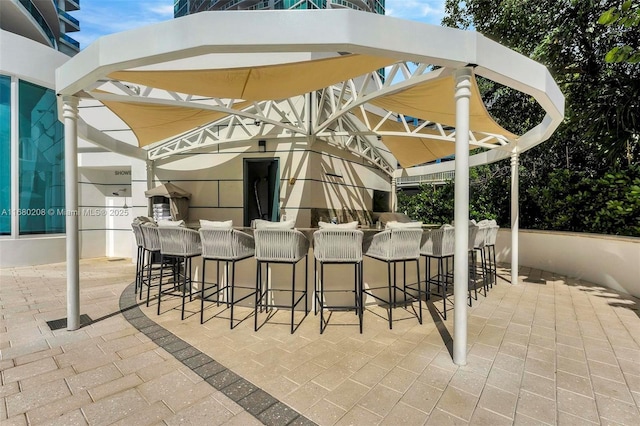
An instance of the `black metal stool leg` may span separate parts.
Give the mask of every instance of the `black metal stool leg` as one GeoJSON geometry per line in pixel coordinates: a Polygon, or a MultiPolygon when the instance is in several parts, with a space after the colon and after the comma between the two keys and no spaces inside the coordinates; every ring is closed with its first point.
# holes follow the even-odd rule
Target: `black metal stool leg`
{"type": "Polygon", "coordinates": [[[229,262],[225,260],[225,264],[226,284],[226,300],[227,308],[231,307],[230,306],[229,304],[230,299],[229,282],[229,262]]]}
{"type": "Polygon", "coordinates": [[[446,262],[447,266],[447,271],[445,271],[444,282],[440,280],[442,268],[446,265],[442,258],[439,259],[438,274],[438,280],[439,288],[442,292],[443,306],[443,316],[445,321],[447,315],[446,310],[446,298],[448,267],[448,262],[446,262]]]}
{"type": "Polygon", "coordinates": [[[494,280],[496,286],[498,282],[497,279],[497,265],[496,260],[495,245],[490,247],[492,252],[494,269],[493,268],[494,274],[494,280]]]}
{"type": "MultiPolygon", "coordinates": [[[[235,261],[236,260],[232,261],[232,270],[231,289],[230,293],[231,291],[230,310],[230,329],[233,329],[234,323],[234,315],[235,293],[235,261]]],[[[227,286],[229,286],[229,279],[227,275],[227,286]]]]}
{"type": "Polygon", "coordinates": [[[323,262],[320,262],[320,281],[319,285],[320,289],[319,305],[320,315],[320,334],[323,334],[324,328],[324,266],[323,262]]]}
{"type": "Polygon", "coordinates": [[[314,256],[314,261],[313,259],[314,265],[314,315],[317,315],[318,311],[318,303],[319,305],[318,296],[318,286],[317,265],[317,261],[314,256]]]}
{"type": "Polygon", "coordinates": [[[296,264],[294,263],[292,267],[292,288],[291,295],[292,293],[291,300],[291,334],[293,334],[294,330],[294,321],[295,293],[295,269],[296,264]]]}
{"type": "Polygon", "coordinates": [[[422,324],[423,319],[422,316],[422,301],[421,286],[420,273],[419,258],[415,259],[416,265],[417,275],[418,297],[418,304],[419,320],[419,324],[422,324]]]}
{"type": "Polygon", "coordinates": [[[354,293],[354,303],[356,307],[355,312],[357,316],[359,311],[358,294],[358,265],[356,262],[354,265],[354,284],[355,288],[354,293]]]}
{"type": "Polygon", "coordinates": [[[187,257],[183,258],[184,265],[183,278],[182,295],[181,314],[181,320],[184,320],[184,316],[185,300],[186,296],[187,278],[187,271],[188,267],[187,263],[188,259],[186,258],[187,257]]]}
{"type": "MultiPolygon", "coordinates": [[[[158,288],[159,288],[158,293],[158,300],[157,315],[161,314],[160,313],[161,298],[162,290],[162,285],[164,262],[164,255],[161,254],[161,266],[159,283],[158,288]]],[[[149,297],[149,293],[148,291],[148,295],[149,297]]],[[[148,304],[148,300],[147,298],[147,302],[148,304]]]]}
{"type": "Polygon", "coordinates": [[[308,254],[306,254],[305,257],[305,285],[304,289],[305,301],[305,319],[308,314],[309,310],[308,303],[308,254]]]}
{"type": "Polygon", "coordinates": [[[358,268],[358,280],[357,284],[359,288],[358,290],[359,296],[359,329],[361,335],[363,331],[363,314],[364,310],[363,283],[363,261],[360,261],[358,268]]]}
{"type": "Polygon", "coordinates": [[[203,324],[204,312],[205,287],[206,278],[205,274],[206,270],[206,265],[207,259],[203,257],[202,262],[202,273],[201,294],[201,298],[200,319],[200,323],[203,324]]]}
{"type": "Polygon", "coordinates": [[[258,309],[260,302],[260,298],[262,293],[261,282],[262,277],[261,276],[261,261],[256,261],[257,268],[256,271],[256,290],[254,310],[254,331],[257,331],[258,325],[257,327],[258,321],[258,309]]]}

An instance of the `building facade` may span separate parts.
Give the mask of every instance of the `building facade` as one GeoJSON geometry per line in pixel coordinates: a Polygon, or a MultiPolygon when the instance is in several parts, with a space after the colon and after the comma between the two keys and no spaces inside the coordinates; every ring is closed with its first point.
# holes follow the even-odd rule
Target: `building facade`
{"type": "Polygon", "coordinates": [[[14,264],[13,260],[22,257],[53,261],[64,261],[65,204],[64,185],[64,129],[58,118],[57,98],[55,92],[55,69],[79,51],[79,43],[66,34],[79,30],[79,22],[68,13],[80,9],[79,0],[2,0],[0,4],[0,109],[0,231],[1,265],[14,264]]]}
{"type": "Polygon", "coordinates": [[[179,17],[195,13],[206,11],[243,10],[272,10],[295,9],[303,10],[316,9],[332,9],[347,8],[380,14],[385,14],[385,4],[384,0],[175,0],[174,5],[174,17],[179,17]]]}
{"type": "Polygon", "coordinates": [[[80,0],[3,0],[0,4],[0,23],[2,30],[7,31],[25,37],[61,52],[69,56],[73,56],[80,51],[80,44],[68,34],[80,31],[80,22],[69,13],[80,9],[80,0]]]}

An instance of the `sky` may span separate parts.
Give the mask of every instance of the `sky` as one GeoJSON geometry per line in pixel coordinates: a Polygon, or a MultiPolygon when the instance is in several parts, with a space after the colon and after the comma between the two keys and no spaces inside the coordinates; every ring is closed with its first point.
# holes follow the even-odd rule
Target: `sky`
{"type": "MultiPolygon", "coordinates": [[[[69,35],[80,42],[81,48],[85,47],[101,36],[163,21],[173,19],[173,6],[174,0],[81,0],[81,9],[70,14],[80,21],[81,31],[69,35]]],[[[390,16],[439,25],[444,13],[444,6],[445,0],[385,0],[386,14],[390,16]]]]}

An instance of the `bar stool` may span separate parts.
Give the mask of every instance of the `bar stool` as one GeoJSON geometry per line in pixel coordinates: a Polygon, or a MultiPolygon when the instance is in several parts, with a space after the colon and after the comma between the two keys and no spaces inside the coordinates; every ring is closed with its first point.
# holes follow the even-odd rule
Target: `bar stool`
{"type": "Polygon", "coordinates": [[[497,224],[495,220],[489,220],[489,225],[486,234],[484,246],[487,252],[485,256],[486,257],[489,273],[491,278],[489,283],[492,289],[494,282],[497,286],[497,266],[496,261],[495,246],[498,232],[500,227],[497,224]]]}
{"type": "Polygon", "coordinates": [[[427,298],[432,295],[431,286],[433,284],[437,286],[437,295],[441,295],[443,302],[443,317],[446,321],[446,302],[447,298],[448,282],[451,277],[449,273],[448,260],[454,256],[455,234],[455,227],[445,224],[439,229],[429,231],[425,233],[421,242],[420,255],[425,258],[426,288],[427,298]],[[431,259],[437,260],[437,270],[434,276],[431,275],[431,259]]]}
{"type": "Polygon", "coordinates": [[[316,307],[316,314],[319,306],[320,316],[320,335],[329,323],[324,321],[324,309],[355,310],[359,318],[359,330],[362,334],[363,325],[362,282],[362,274],[363,256],[362,252],[363,232],[356,229],[325,228],[314,232],[313,236],[314,248],[314,284],[316,307]],[[325,288],[324,273],[324,266],[330,264],[354,264],[354,290],[329,290],[325,288]],[[326,305],[324,299],[325,293],[350,292],[354,292],[354,305],[326,305]],[[318,287],[317,265],[320,262],[320,278],[318,287]]]}
{"type": "Polygon", "coordinates": [[[373,290],[380,289],[386,287],[377,287],[363,290],[363,294],[367,294],[380,301],[388,304],[388,314],[389,328],[392,329],[392,309],[398,305],[396,295],[398,291],[403,293],[404,299],[401,303],[406,306],[408,296],[411,300],[417,298],[407,290],[417,291],[418,311],[417,315],[419,323],[422,324],[421,292],[419,262],[420,254],[420,244],[423,232],[421,228],[397,228],[383,231],[366,240],[364,246],[364,252],[365,256],[387,263],[388,300],[374,294],[373,290]],[[406,285],[406,265],[407,261],[416,261],[417,283],[413,285],[406,285]],[[403,288],[398,288],[396,278],[396,266],[399,261],[403,263],[404,270],[403,279],[403,288]],[[392,263],[394,267],[393,283],[391,277],[391,267],[392,263]]]}
{"type": "Polygon", "coordinates": [[[160,263],[160,242],[158,232],[158,226],[154,223],[148,222],[140,225],[140,229],[143,237],[143,262],[141,278],[141,285],[139,291],[139,299],[141,299],[144,286],[148,287],[147,288],[146,306],[149,306],[150,294],[150,288],[159,285],[153,281],[159,282],[160,275],[164,273],[160,263]]]}
{"type": "Polygon", "coordinates": [[[160,314],[161,300],[163,294],[167,294],[182,297],[181,318],[184,321],[185,300],[188,296],[192,301],[192,288],[193,280],[191,276],[191,267],[193,257],[200,256],[202,252],[200,237],[198,231],[178,226],[170,226],[166,227],[158,227],[158,233],[160,242],[161,264],[161,269],[160,280],[158,286],[158,304],[157,313],[160,314]],[[162,291],[163,271],[165,263],[167,259],[172,259],[177,262],[174,275],[174,287],[168,290],[162,291]],[[182,292],[176,292],[177,287],[180,283],[182,279],[182,292]],[[189,295],[186,294],[187,286],[189,287],[189,295]],[[180,270],[179,264],[182,264],[182,270],[180,270]]]}
{"type": "Polygon", "coordinates": [[[487,220],[483,220],[476,223],[478,230],[477,231],[474,243],[474,249],[475,251],[472,255],[473,270],[477,273],[476,257],[477,259],[476,252],[480,252],[480,258],[481,262],[480,269],[482,273],[482,283],[485,295],[489,287],[489,280],[486,261],[485,243],[488,227],[489,229],[489,224],[487,220]]]}
{"type": "Polygon", "coordinates": [[[234,305],[254,295],[256,287],[236,286],[235,280],[236,262],[255,256],[255,243],[253,237],[243,232],[229,228],[209,228],[203,227],[199,231],[202,247],[202,283],[201,294],[200,323],[204,323],[204,303],[211,296],[205,296],[205,292],[215,288],[216,300],[219,306],[219,292],[227,289],[227,306],[230,306],[230,329],[234,328],[234,305]],[[206,270],[207,261],[216,261],[216,282],[205,288],[206,270]],[[227,279],[227,285],[221,288],[219,283],[220,261],[224,261],[227,279]],[[237,300],[235,298],[235,288],[251,289],[253,291],[237,300]],[[231,263],[231,280],[229,283],[229,263],[231,263]]]}
{"type": "Polygon", "coordinates": [[[135,294],[138,294],[142,287],[142,282],[141,284],[144,268],[144,238],[142,232],[140,223],[132,222],[131,226],[133,231],[137,248],[136,266],[135,285],[135,294]]]}
{"type": "MultiPolygon", "coordinates": [[[[470,257],[474,260],[475,254],[475,241],[477,233],[479,229],[477,225],[472,222],[469,223],[468,242],[468,252],[470,257]]],[[[470,276],[469,277],[469,306],[472,306],[471,290],[474,290],[475,300],[477,300],[477,293],[476,270],[475,265],[472,260],[472,264],[469,267],[470,276]]],[[[485,296],[486,298],[486,291],[485,296]]]]}
{"type": "Polygon", "coordinates": [[[258,310],[274,308],[291,309],[291,335],[294,331],[294,311],[297,305],[304,299],[306,317],[308,313],[307,288],[309,242],[302,232],[294,229],[287,229],[268,228],[264,229],[256,229],[254,233],[255,245],[255,257],[257,262],[254,330],[258,331],[258,310]],[[291,289],[281,289],[269,288],[269,267],[271,263],[292,265],[291,289]],[[305,262],[305,285],[303,290],[296,289],[295,282],[295,276],[296,264],[304,258],[305,262]],[[291,292],[291,304],[271,302],[264,297],[276,292],[291,292]],[[262,264],[266,264],[266,277],[267,285],[263,287],[262,276],[262,264]]]}

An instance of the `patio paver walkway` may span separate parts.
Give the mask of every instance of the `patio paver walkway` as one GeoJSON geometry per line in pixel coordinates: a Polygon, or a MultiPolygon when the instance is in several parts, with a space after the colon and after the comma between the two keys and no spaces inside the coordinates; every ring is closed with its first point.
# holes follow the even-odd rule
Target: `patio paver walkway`
{"type": "MultiPolygon", "coordinates": [[[[522,268],[519,286],[502,281],[469,310],[469,365],[462,367],[453,366],[449,352],[454,320],[443,322],[436,311],[441,302],[429,303],[423,326],[408,314],[389,331],[384,310],[375,307],[365,313],[364,333],[360,336],[356,326],[341,326],[337,323],[357,323],[354,313],[335,313],[324,335],[318,334],[318,318],[310,314],[292,337],[287,330],[288,316],[277,314],[255,334],[251,317],[230,331],[225,307],[209,309],[210,315],[218,315],[201,326],[195,313],[182,321],[170,302],[161,316],[155,316],[156,305],[138,308],[133,302],[131,283],[135,268],[126,260],[95,259],[81,261],[81,310],[94,321],[76,332],[51,331],[45,322],[66,316],[65,264],[0,269],[0,371],[0,423],[5,424],[287,424],[317,423],[322,425],[371,424],[637,424],[640,417],[640,304],[636,298],[576,280],[541,271],[522,268]],[[240,402],[250,394],[256,400],[240,402]]],[[[237,318],[251,310],[239,308],[237,318]]],[[[187,307],[195,312],[197,301],[187,307]]],[[[403,318],[400,309],[393,316],[403,318]]]]}

